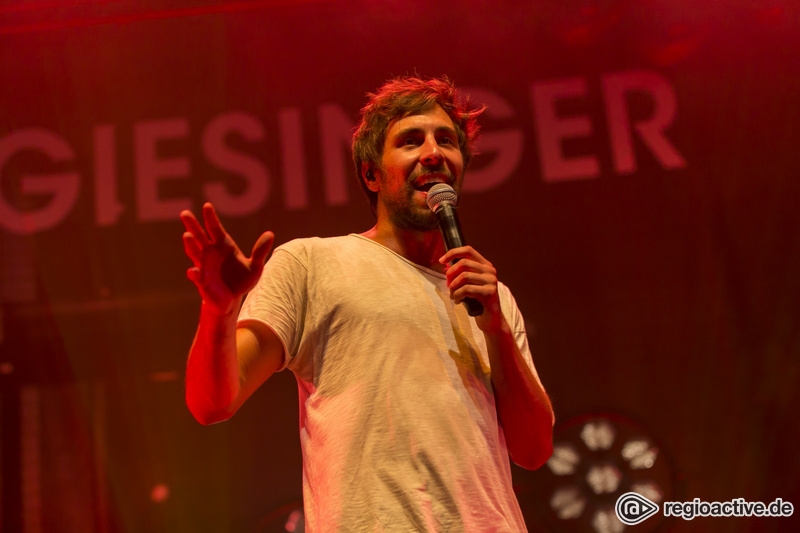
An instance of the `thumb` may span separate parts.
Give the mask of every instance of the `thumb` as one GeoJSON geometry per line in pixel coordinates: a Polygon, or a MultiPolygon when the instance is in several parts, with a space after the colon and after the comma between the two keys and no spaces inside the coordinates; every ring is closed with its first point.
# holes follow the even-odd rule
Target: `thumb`
{"type": "Polygon", "coordinates": [[[201,276],[200,269],[196,267],[192,267],[187,270],[187,278],[194,283],[199,287],[201,282],[201,276]]]}
{"type": "Polygon", "coordinates": [[[271,249],[274,239],[274,234],[270,230],[261,235],[254,245],[251,254],[251,262],[260,266],[263,266],[265,260],[271,249]]]}

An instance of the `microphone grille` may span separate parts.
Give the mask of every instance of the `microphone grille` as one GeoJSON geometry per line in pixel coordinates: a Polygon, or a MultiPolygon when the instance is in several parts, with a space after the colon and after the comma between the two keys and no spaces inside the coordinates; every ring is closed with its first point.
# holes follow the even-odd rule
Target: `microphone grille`
{"type": "Polygon", "coordinates": [[[427,197],[427,204],[431,210],[436,211],[439,205],[444,204],[457,205],[458,201],[458,196],[454,189],[449,185],[444,183],[440,183],[433,186],[429,191],[427,197]]]}

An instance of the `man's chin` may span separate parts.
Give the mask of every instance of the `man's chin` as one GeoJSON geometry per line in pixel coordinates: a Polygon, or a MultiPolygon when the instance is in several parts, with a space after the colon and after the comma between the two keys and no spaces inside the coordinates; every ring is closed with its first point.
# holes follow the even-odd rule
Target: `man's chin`
{"type": "Polygon", "coordinates": [[[409,231],[420,231],[425,232],[438,230],[439,229],[437,221],[434,214],[430,211],[424,214],[406,214],[403,216],[398,216],[392,217],[392,221],[397,228],[409,231]]]}

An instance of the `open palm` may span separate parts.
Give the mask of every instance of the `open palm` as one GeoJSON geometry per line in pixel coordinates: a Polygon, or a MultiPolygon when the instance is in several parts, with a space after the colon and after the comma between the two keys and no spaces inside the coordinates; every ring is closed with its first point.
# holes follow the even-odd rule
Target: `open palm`
{"type": "Polygon", "coordinates": [[[256,284],[263,270],[264,261],[270,250],[274,240],[273,232],[263,232],[253,247],[250,257],[245,256],[232,238],[224,229],[211,203],[205,203],[202,212],[206,229],[204,229],[191,211],[185,210],[179,215],[187,231],[183,235],[185,252],[194,264],[187,271],[187,276],[197,287],[204,302],[221,313],[230,311],[240,298],[256,284]]]}

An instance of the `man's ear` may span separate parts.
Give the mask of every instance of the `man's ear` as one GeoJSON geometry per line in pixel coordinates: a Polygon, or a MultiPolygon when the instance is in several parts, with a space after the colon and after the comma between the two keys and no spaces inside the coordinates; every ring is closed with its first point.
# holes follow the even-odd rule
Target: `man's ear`
{"type": "Polygon", "coordinates": [[[377,178],[374,171],[366,162],[362,162],[361,168],[362,178],[368,189],[373,192],[378,192],[379,186],[377,178]]]}

